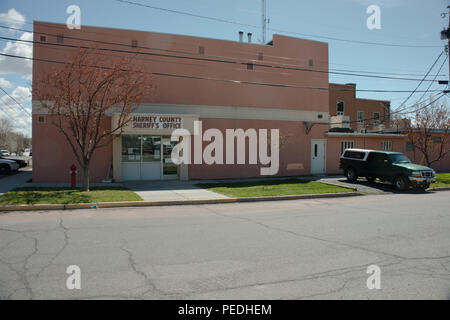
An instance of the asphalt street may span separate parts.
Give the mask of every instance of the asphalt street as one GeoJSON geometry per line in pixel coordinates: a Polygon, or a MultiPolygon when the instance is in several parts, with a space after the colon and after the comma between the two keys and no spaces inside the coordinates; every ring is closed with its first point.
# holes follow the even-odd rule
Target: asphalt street
{"type": "Polygon", "coordinates": [[[450,299],[450,191],[417,194],[389,194],[344,198],[211,205],[106,209],[0,214],[0,299],[276,299],[450,299]],[[367,268],[373,265],[380,267],[380,289],[367,289],[367,268]],[[69,290],[66,280],[74,275],[66,273],[68,266],[79,266],[81,288],[69,290]]]}

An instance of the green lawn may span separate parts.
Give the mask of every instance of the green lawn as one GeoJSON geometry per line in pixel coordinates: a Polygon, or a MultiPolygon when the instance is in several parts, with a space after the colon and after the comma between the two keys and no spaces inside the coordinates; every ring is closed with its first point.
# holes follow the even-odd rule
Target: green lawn
{"type": "Polygon", "coordinates": [[[352,192],[356,190],[352,189],[324,184],[319,182],[302,180],[291,178],[293,179],[281,180],[251,181],[247,182],[220,183],[202,184],[198,184],[197,186],[219,193],[234,197],[248,197],[271,196],[293,195],[310,194],[335,193],[342,192],[352,192]]]}
{"type": "Polygon", "coordinates": [[[84,192],[80,189],[60,188],[55,187],[51,188],[31,187],[24,188],[18,188],[0,196],[0,205],[27,204],[58,204],[81,203],[113,202],[126,201],[142,201],[143,199],[138,195],[129,189],[122,187],[93,187],[90,192],[84,192]]]}
{"type": "Polygon", "coordinates": [[[431,187],[450,187],[450,173],[437,173],[436,175],[437,179],[436,183],[432,184],[431,187]]]}

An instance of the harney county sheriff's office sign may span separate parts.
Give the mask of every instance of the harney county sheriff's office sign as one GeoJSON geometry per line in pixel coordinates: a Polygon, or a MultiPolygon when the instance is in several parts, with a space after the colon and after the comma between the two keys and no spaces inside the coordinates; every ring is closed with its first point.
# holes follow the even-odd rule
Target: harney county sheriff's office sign
{"type": "Polygon", "coordinates": [[[169,129],[173,130],[183,128],[183,118],[175,116],[155,115],[137,115],[132,117],[131,126],[134,129],[169,129]]]}

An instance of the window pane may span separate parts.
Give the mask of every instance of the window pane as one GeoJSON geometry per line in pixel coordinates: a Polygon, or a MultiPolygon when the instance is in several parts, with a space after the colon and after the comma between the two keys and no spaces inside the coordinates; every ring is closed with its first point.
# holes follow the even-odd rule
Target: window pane
{"type": "Polygon", "coordinates": [[[157,161],[159,162],[161,158],[161,137],[157,136],[143,136],[143,143],[142,148],[143,162],[150,162],[157,161]]]}
{"type": "Polygon", "coordinates": [[[164,140],[166,141],[163,141],[163,174],[166,175],[174,175],[178,174],[178,166],[174,163],[172,161],[172,151],[176,146],[179,143],[175,141],[164,140]]]}
{"type": "Polygon", "coordinates": [[[337,115],[343,115],[344,113],[344,102],[342,101],[338,101],[337,104],[337,115]]]}
{"type": "Polygon", "coordinates": [[[141,148],[140,143],[139,136],[129,135],[123,135],[122,138],[122,162],[140,162],[141,148]]]}
{"type": "Polygon", "coordinates": [[[359,111],[358,110],[357,115],[358,122],[362,124],[363,122],[364,124],[364,111],[359,111]]]}
{"type": "Polygon", "coordinates": [[[373,116],[374,120],[374,124],[379,124],[380,122],[380,113],[378,112],[374,112],[373,116]]]}
{"type": "Polygon", "coordinates": [[[406,150],[407,152],[411,152],[414,151],[414,144],[413,146],[412,142],[406,142],[406,150]]]}

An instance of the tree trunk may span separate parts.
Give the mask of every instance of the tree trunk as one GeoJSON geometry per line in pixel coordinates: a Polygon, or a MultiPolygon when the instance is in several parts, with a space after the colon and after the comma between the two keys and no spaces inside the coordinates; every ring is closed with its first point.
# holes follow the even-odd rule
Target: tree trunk
{"type": "Polygon", "coordinates": [[[89,170],[90,164],[88,163],[87,162],[83,168],[83,191],[89,192],[90,190],[89,172],[89,170]]]}

